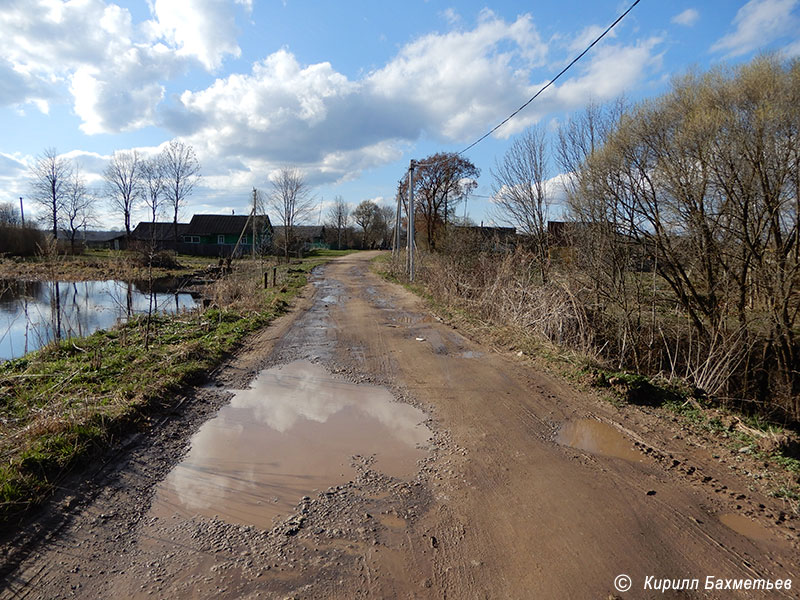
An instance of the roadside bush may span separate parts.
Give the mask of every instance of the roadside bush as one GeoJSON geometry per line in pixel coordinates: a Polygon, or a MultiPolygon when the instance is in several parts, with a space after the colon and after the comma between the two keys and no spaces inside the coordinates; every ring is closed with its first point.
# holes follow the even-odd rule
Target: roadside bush
{"type": "Polygon", "coordinates": [[[134,261],[137,266],[146,267],[150,265],[152,259],[152,267],[168,269],[181,267],[177,260],[177,254],[172,250],[158,250],[153,252],[149,244],[132,242],[129,249],[134,253],[134,261]]]}
{"type": "MultiPolygon", "coordinates": [[[[800,422],[800,414],[790,388],[782,386],[777,360],[770,348],[771,341],[754,329],[744,335],[736,328],[726,336],[704,339],[694,334],[685,314],[676,309],[677,302],[658,279],[654,290],[652,273],[629,272],[625,274],[626,284],[613,293],[600,294],[585,267],[555,262],[551,265],[548,280],[542,284],[538,255],[521,248],[510,251],[490,251],[462,246],[462,250],[434,253],[418,252],[416,278],[437,302],[506,331],[512,338],[523,344],[523,338],[542,340],[544,348],[558,348],[611,372],[626,371],[638,374],[632,379],[616,377],[614,387],[628,401],[638,404],[661,403],[664,399],[642,376],[653,377],[688,390],[695,390],[696,397],[708,397],[722,405],[790,424],[800,422]],[[760,387],[754,385],[753,373],[760,374],[760,387]]],[[[401,252],[391,265],[391,275],[404,277],[404,256],[401,252]]]]}
{"type": "Polygon", "coordinates": [[[0,253],[15,256],[32,256],[38,253],[38,248],[45,246],[46,241],[43,232],[33,227],[29,226],[24,227],[5,223],[0,223],[0,253]]]}

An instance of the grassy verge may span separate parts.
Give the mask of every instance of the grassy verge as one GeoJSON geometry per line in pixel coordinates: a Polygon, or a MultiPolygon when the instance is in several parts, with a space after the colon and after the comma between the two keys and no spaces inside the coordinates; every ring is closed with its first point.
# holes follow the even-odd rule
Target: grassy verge
{"type": "MultiPolygon", "coordinates": [[[[131,251],[97,250],[88,250],[82,255],[37,256],[20,258],[0,258],[0,279],[50,280],[54,279],[74,281],[81,280],[99,280],[110,279],[139,280],[148,278],[147,264],[138,253],[131,251]]],[[[178,255],[174,267],[154,267],[153,272],[154,277],[177,277],[189,275],[217,262],[214,258],[184,255],[178,255]]]]}
{"type": "Polygon", "coordinates": [[[514,352],[531,360],[539,367],[570,380],[580,387],[596,389],[604,399],[617,406],[634,405],[652,407],[666,417],[676,417],[680,424],[697,433],[712,437],[721,445],[737,453],[746,448],[746,453],[786,476],[767,493],[790,501],[797,507],[800,500],[800,451],[796,433],[777,424],[721,407],[695,389],[668,381],[605,368],[593,357],[560,347],[518,326],[485,321],[463,307],[447,303],[436,297],[421,283],[411,283],[392,272],[391,257],[384,255],[373,260],[373,270],[387,280],[401,285],[424,300],[429,307],[444,320],[466,331],[470,336],[495,349],[514,352]]]}
{"type": "Polygon", "coordinates": [[[146,317],[138,317],[110,331],[101,330],[85,338],[56,342],[21,358],[0,364],[0,523],[10,521],[44,500],[64,476],[110,448],[131,430],[148,426],[149,417],[160,408],[171,404],[176,393],[186,386],[201,379],[222,361],[246,335],[266,325],[284,311],[306,282],[311,269],[329,259],[329,254],[278,266],[278,286],[263,290],[264,265],[243,261],[232,274],[210,286],[206,293],[211,305],[207,309],[169,316],[153,316],[148,329],[146,317]]]}

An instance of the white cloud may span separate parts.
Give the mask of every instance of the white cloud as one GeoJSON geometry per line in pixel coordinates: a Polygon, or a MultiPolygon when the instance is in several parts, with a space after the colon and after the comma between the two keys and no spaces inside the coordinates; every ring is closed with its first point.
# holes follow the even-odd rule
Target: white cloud
{"type": "Polygon", "coordinates": [[[3,56],[0,60],[0,105],[18,106],[32,101],[41,110],[47,110],[50,103],[71,93],[75,112],[82,120],[82,130],[87,133],[110,133],[138,128],[154,123],[157,108],[164,96],[164,82],[187,70],[192,64],[211,69],[218,68],[225,56],[238,56],[240,51],[236,41],[235,11],[238,4],[248,13],[252,10],[252,0],[156,0],[150,5],[155,19],[134,25],[131,13],[127,9],[103,0],[31,0],[25,3],[14,2],[0,10],[0,37],[3,41],[3,56]]]}
{"type": "Polygon", "coordinates": [[[455,9],[450,7],[441,12],[440,15],[449,25],[454,26],[458,25],[461,21],[461,17],[455,9]]]}
{"type": "Polygon", "coordinates": [[[795,58],[800,56],[800,39],[790,44],[783,49],[784,55],[788,58],[795,58]]]}
{"type": "MultiPolygon", "coordinates": [[[[576,54],[585,50],[587,46],[593,42],[597,38],[605,31],[606,27],[599,25],[591,25],[584,28],[571,42],[568,47],[570,51],[576,54]]],[[[612,30],[605,36],[605,40],[616,38],[616,30],[612,30]]]]}
{"type": "Polygon", "coordinates": [[[678,14],[671,19],[671,22],[681,25],[689,27],[693,26],[698,20],[700,16],[699,12],[695,9],[689,8],[678,14]]]}
{"type": "Polygon", "coordinates": [[[509,107],[527,94],[527,82],[529,70],[543,64],[548,51],[547,44],[542,41],[528,14],[511,23],[506,22],[485,10],[477,27],[471,31],[426,35],[402,48],[398,55],[383,68],[371,74],[366,82],[377,100],[384,103],[397,103],[400,98],[414,109],[408,116],[418,115],[419,128],[450,140],[464,140],[475,135],[509,107]]]}
{"type": "MultiPolygon", "coordinates": [[[[220,67],[226,55],[237,57],[242,53],[236,41],[237,32],[234,14],[229,0],[154,0],[151,4],[151,8],[156,18],[153,29],[179,49],[177,54],[196,58],[209,70],[214,70],[220,67]]],[[[237,4],[244,5],[248,12],[252,9],[252,0],[237,0],[237,4]]]]}
{"type": "Polygon", "coordinates": [[[507,23],[487,11],[482,14],[479,24],[472,31],[427,35],[405,46],[386,66],[355,82],[335,70],[328,62],[302,66],[288,50],[281,50],[256,63],[249,74],[235,74],[219,79],[204,90],[183,92],[177,105],[163,112],[162,125],[181,133],[207,157],[223,157],[222,162],[214,161],[219,174],[244,166],[252,173],[266,165],[295,164],[305,167],[309,179],[325,182],[354,178],[364,169],[397,160],[403,144],[418,137],[424,131],[439,139],[463,140],[481,130],[516,100],[509,91],[518,91],[517,98],[529,92],[524,83],[531,68],[541,64],[548,49],[537,34],[528,15],[507,23]]]}
{"type": "MultiPolygon", "coordinates": [[[[282,164],[300,165],[312,184],[355,179],[363,170],[398,160],[405,145],[425,135],[433,139],[458,143],[472,141],[534,94],[542,83],[531,83],[531,72],[543,65],[549,48],[540,38],[529,15],[508,23],[486,10],[473,30],[426,35],[404,46],[385,66],[357,80],[351,80],[327,63],[303,65],[286,49],[274,53],[254,65],[250,73],[221,77],[205,90],[183,92],[176,104],[162,111],[160,125],[177,133],[195,146],[203,164],[213,165],[212,171],[204,171],[208,185],[215,186],[234,179],[237,185],[263,185],[264,176],[282,164]]],[[[617,96],[638,83],[661,63],[654,50],[661,40],[652,38],[633,45],[603,44],[575,68],[575,76],[553,89],[498,133],[505,138],[552,112],[581,107],[589,97],[599,102],[617,96]]]]}
{"type": "Polygon", "coordinates": [[[726,52],[726,56],[730,57],[743,55],[792,33],[796,32],[800,20],[793,12],[799,0],[751,0],[739,9],[733,21],[736,28],[733,32],[727,34],[711,46],[711,52],[726,52]]]}
{"type": "Polygon", "coordinates": [[[154,123],[156,119],[156,109],[164,97],[164,86],[158,82],[170,78],[182,70],[183,64],[164,45],[158,44],[154,46],[134,46],[108,59],[102,67],[86,65],[76,68],[70,79],[70,91],[73,95],[75,112],[82,120],[81,129],[88,134],[103,133],[136,129],[154,123]]]}
{"type": "MultiPolygon", "coordinates": [[[[0,102],[38,101],[44,110],[55,90],[71,95],[83,131],[90,134],[135,129],[156,123],[194,146],[203,165],[204,184],[212,188],[263,186],[268,173],[283,164],[299,165],[312,185],[357,178],[363,170],[396,161],[408,144],[424,136],[434,141],[469,143],[529,99],[541,87],[539,68],[564,57],[553,58],[548,43],[542,40],[529,14],[508,22],[485,9],[473,29],[425,35],[405,45],[383,67],[352,80],[326,62],[304,65],[287,49],[278,51],[255,63],[250,72],[222,76],[204,90],[186,90],[172,101],[165,101],[165,83],[194,65],[219,66],[226,56],[236,56],[234,3],[206,0],[201,3],[151,1],[153,19],[136,26],[127,10],[101,0],[62,2],[38,0],[38,10],[0,12],[0,35],[7,34],[14,48],[0,65],[0,83],[4,67],[27,92],[16,97],[0,84],[0,102]]],[[[660,63],[655,51],[660,39],[653,38],[630,44],[604,42],[497,135],[504,138],[555,112],[579,108],[590,98],[602,102],[640,84],[660,63]]],[[[582,46],[599,32],[598,27],[588,27],[571,41],[582,46]]],[[[104,158],[84,156],[89,171],[97,172],[104,158]]],[[[246,12],[251,9],[250,0],[237,0],[246,12]]]]}

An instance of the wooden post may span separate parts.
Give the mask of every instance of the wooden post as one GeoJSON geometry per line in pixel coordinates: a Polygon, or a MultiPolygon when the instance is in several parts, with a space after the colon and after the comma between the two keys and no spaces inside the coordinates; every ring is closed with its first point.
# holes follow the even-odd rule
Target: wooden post
{"type": "Polygon", "coordinates": [[[268,288],[269,280],[269,274],[270,273],[266,272],[264,274],[264,289],[266,289],[268,288]]]}
{"type": "Polygon", "coordinates": [[[272,286],[275,287],[276,285],[277,271],[277,267],[275,266],[273,267],[272,282],[272,286]]]}

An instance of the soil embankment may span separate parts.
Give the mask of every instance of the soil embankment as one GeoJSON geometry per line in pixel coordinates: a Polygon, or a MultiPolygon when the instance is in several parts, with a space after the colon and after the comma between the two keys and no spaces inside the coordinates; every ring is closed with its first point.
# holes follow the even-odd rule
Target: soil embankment
{"type": "MultiPolygon", "coordinates": [[[[369,272],[369,252],[340,258],[327,265],[294,311],[249,340],[236,358],[190,395],[145,444],[133,442],[114,465],[97,475],[95,493],[66,492],[55,512],[62,515],[58,528],[8,575],[0,598],[131,597],[206,598],[306,597],[555,598],[662,597],[661,591],[643,589],[647,577],[699,580],[699,590],[683,592],[681,597],[733,597],[736,592],[703,590],[706,578],[793,580],[793,589],[767,592],[769,597],[795,597],[800,583],[797,520],[779,500],[753,492],[735,457],[722,457],[647,411],[631,407],[615,408],[519,361],[481,346],[428,315],[417,297],[369,272]],[[189,436],[232,398],[229,389],[244,389],[262,370],[301,362],[314,364],[344,381],[383,386],[396,398],[425,411],[433,434],[414,476],[388,476],[369,455],[352,456],[349,477],[327,489],[311,489],[269,527],[249,525],[220,515],[150,512],[159,484],[184,455],[189,436]],[[627,595],[614,589],[615,578],[622,573],[631,577],[632,587],[627,595]]],[[[237,462],[240,479],[249,475],[237,462]]]]}

